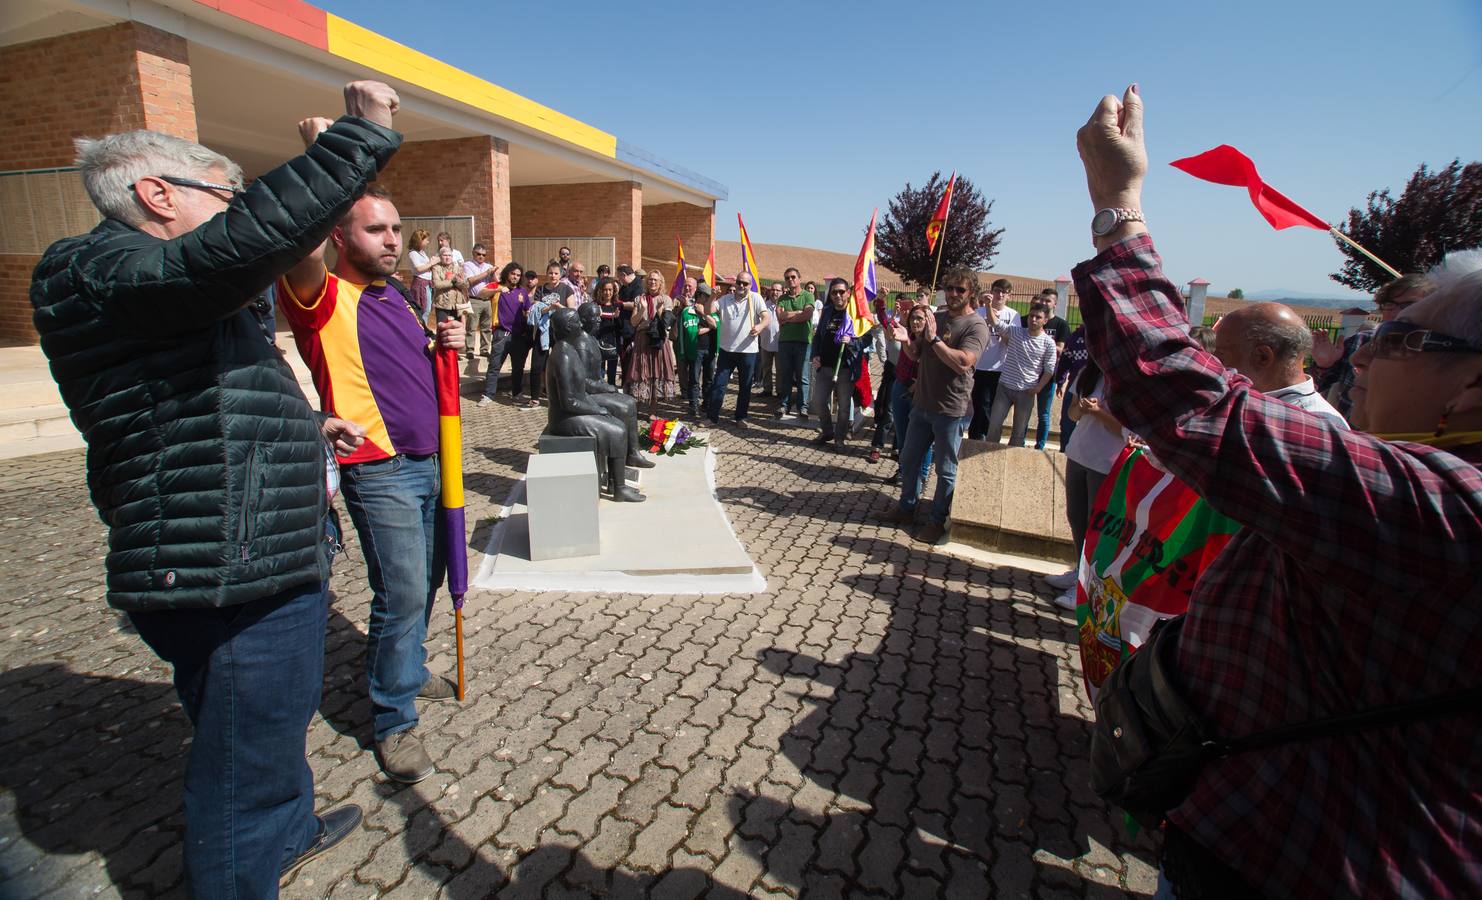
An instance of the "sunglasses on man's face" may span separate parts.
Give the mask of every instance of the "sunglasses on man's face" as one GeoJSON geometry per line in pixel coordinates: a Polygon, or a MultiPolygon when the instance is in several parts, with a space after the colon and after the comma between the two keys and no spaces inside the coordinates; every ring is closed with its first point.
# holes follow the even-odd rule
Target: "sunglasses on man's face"
{"type": "Polygon", "coordinates": [[[1409,359],[1426,352],[1482,353],[1482,347],[1462,339],[1425,329],[1409,321],[1393,321],[1379,324],[1367,346],[1375,358],[1394,359],[1409,359]]]}
{"type": "Polygon", "coordinates": [[[944,292],[954,294],[964,294],[968,293],[968,289],[966,286],[952,285],[945,285],[943,288],[944,292]]]}

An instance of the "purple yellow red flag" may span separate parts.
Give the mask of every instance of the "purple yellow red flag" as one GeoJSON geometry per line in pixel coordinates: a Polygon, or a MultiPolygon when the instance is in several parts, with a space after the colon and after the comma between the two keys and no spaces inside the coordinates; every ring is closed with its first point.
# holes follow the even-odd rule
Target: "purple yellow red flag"
{"type": "Polygon", "coordinates": [[[714,290],[716,278],[715,273],[715,263],[714,244],[712,243],[707,259],[702,270],[701,280],[714,290]]]}
{"type": "Polygon", "coordinates": [[[1330,232],[1331,226],[1320,218],[1263,181],[1252,160],[1233,146],[1221,145],[1201,154],[1172,161],[1170,165],[1203,180],[1225,185],[1245,187],[1254,206],[1272,227],[1279,230],[1295,226],[1302,226],[1330,232]]]}
{"type": "Polygon", "coordinates": [[[435,377],[439,422],[440,523],[444,535],[446,550],[447,585],[453,599],[457,637],[458,698],[464,697],[462,622],[461,614],[468,583],[464,497],[463,492],[461,422],[459,386],[460,369],[457,349],[439,347],[435,357],[435,377]]]}
{"type": "Polygon", "coordinates": [[[928,254],[933,253],[941,234],[945,227],[950,211],[951,200],[955,179],[955,169],[950,178],[945,192],[935,212],[926,227],[926,237],[928,245],[928,254]]]}
{"type": "Polygon", "coordinates": [[[677,236],[677,254],[678,264],[676,277],[672,285],[670,294],[671,298],[680,298],[684,296],[684,290],[686,274],[686,267],[682,239],[677,236]]]}
{"type": "Polygon", "coordinates": [[[754,253],[743,221],[738,211],[738,223],[740,231],[740,240],[742,252],[742,266],[752,279],[752,290],[760,290],[760,283],[754,253]]]}
{"type": "Polygon", "coordinates": [[[873,314],[873,301],[878,293],[875,260],[875,235],[878,212],[877,207],[872,214],[872,218],[854,270],[854,281],[848,311],[853,333],[857,337],[862,337],[875,325],[873,314]]]}

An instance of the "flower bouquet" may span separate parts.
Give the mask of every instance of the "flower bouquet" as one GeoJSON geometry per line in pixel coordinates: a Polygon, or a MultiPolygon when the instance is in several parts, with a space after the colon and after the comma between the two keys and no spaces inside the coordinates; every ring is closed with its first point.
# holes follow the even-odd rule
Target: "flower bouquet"
{"type": "Polygon", "coordinates": [[[705,446],[707,442],[698,436],[688,427],[676,420],[665,420],[655,419],[649,425],[646,431],[640,431],[639,440],[648,444],[650,453],[672,456],[683,453],[692,448],[705,446]]]}

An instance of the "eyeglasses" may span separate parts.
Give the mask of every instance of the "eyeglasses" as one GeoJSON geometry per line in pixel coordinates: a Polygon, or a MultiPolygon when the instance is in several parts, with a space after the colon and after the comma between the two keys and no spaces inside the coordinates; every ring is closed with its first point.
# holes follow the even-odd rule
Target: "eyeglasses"
{"type": "MultiPolygon", "coordinates": [[[[234,196],[243,192],[242,188],[236,186],[202,181],[188,178],[161,175],[153,177],[172,185],[212,191],[224,191],[234,196]]],[[[129,185],[129,190],[134,190],[137,182],[129,185]]]]}
{"type": "Polygon", "coordinates": [[[847,294],[847,291],[844,289],[834,289],[829,292],[830,296],[842,296],[847,294]]]}
{"type": "Polygon", "coordinates": [[[960,294],[966,294],[969,290],[967,286],[951,285],[943,285],[943,291],[947,293],[960,294]]]}
{"type": "Polygon", "coordinates": [[[1482,347],[1462,339],[1425,329],[1409,321],[1392,321],[1379,325],[1367,345],[1375,358],[1406,359],[1428,352],[1482,353],[1482,347]]]}
{"type": "Polygon", "coordinates": [[[483,252],[476,251],[472,254],[476,257],[485,257],[487,254],[483,252]]]}

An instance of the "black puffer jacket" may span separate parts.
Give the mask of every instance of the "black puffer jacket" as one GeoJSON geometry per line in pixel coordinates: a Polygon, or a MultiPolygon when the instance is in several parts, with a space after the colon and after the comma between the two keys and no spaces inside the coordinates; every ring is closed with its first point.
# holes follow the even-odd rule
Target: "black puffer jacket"
{"type": "Polygon", "coordinates": [[[289,366],[264,338],[247,306],[253,298],[317,246],[399,146],[401,136],[360,118],[346,117],[327,130],[307,153],[260,177],[224,211],[185,236],[164,241],[115,220],[105,220],[88,234],[59,241],[48,250],[34,272],[30,293],[41,344],[74,422],[87,440],[88,480],[93,501],[110,529],[107,571],[110,604],[126,611],[231,606],[329,577],[324,533],[326,457],[318,417],[304,397],[289,366]]]}

